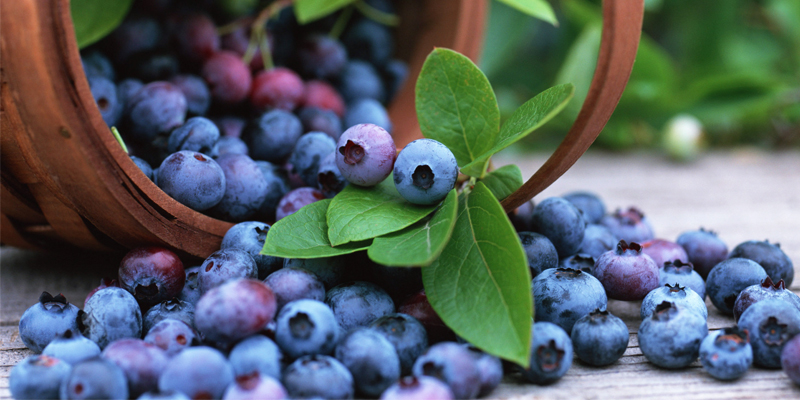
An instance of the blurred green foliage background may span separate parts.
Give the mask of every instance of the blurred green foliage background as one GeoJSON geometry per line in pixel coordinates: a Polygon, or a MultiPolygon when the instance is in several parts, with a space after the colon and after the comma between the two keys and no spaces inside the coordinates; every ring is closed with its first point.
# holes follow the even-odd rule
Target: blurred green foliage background
{"type": "MultiPolygon", "coordinates": [[[[631,79],[615,113],[594,146],[617,150],[661,146],[665,124],[678,114],[689,114],[699,119],[705,128],[705,143],[720,147],[745,144],[782,148],[800,145],[800,0],[726,0],[722,1],[670,0],[647,0],[642,39],[631,79]]],[[[507,117],[521,104],[539,92],[555,84],[569,82],[576,84],[576,96],[564,112],[524,142],[528,148],[549,148],[559,143],[578,113],[595,68],[601,33],[600,0],[552,0],[559,24],[555,26],[523,14],[497,1],[492,2],[481,65],[495,89],[503,116],[507,117]]]]}

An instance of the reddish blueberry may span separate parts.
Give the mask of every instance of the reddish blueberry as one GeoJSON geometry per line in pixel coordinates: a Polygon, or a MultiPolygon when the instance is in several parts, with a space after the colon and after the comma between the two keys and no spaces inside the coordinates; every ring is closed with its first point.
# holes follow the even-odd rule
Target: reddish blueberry
{"type": "Polygon", "coordinates": [[[616,250],[604,253],[597,261],[593,270],[593,274],[603,285],[609,298],[621,300],[639,300],[644,298],[649,292],[659,286],[659,269],[651,258],[642,252],[642,247],[637,243],[628,243],[622,240],[618,244],[616,250]]]}
{"type": "Polygon", "coordinates": [[[228,51],[219,51],[207,59],[203,65],[201,74],[209,86],[211,92],[212,98],[220,103],[230,105],[238,103],[245,99],[251,91],[252,78],[250,70],[243,62],[241,58],[235,53],[228,51]]]}
{"type": "Polygon", "coordinates": [[[361,186],[373,186],[381,182],[391,174],[397,155],[395,144],[390,134],[382,128],[372,124],[359,124],[346,130],[339,139],[336,152],[336,163],[342,175],[351,183],[361,186]]]}
{"type": "Polygon", "coordinates": [[[325,199],[325,195],[323,193],[316,189],[308,187],[300,187],[302,188],[295,189],[287,193],[283,197],[278,204],[276,211],[276,221],[295,213],[303,207],[314,202],[325,199]]]}
{"type": "Polygon", "coordinates": [[[306,83],[306,91],[303,105],[309,107],[316,107],[325,110],[330,110],[336,113],[339,117],[343,117],[345,113],[345,105],[344,101],[337,91],[329,84],[323,81],[313,80],[306,83]]]}
{"type": "Polygon", "coordinates": [[[145,392],[157,390],[159,377],[166,367],[169,358],[161,348],[137,338],[129,338],[115,341],[104,349],[102,355],[122,369],[127,379],[130,397],[137,397],[145,392]]]}
{"type": "Polygon", "coordinates": [[[279,67],[269,70],[263,71],[256,75],[253,81],[250,96],[250,102],[256,109],[262,111],[270,109],[282,109],[288,111],[294,110],[302,101],[304,97],[305,91],[304,83],[298,75],[287,68],[279,67]]]}
{"type": "Polygon", "coordinates": [[[634,207],[631,207],[625,211],[618,209],[612,214],[607,215],[602,218],[599,223],[607,227],[616,238],[630,242],[642,243],[655,238],[652,227],[647,219],[641,211],[634,207]]]}
{"type": "Polygon", "coordinates": [[[130,251],[122,259],[118,272],[121,287],[129,291],[137,300],[145,310],[158,303],[178,296],[183,288],[185,281],[185,273],[183,264],[176,254],[165,248],[152,246],[136,248],[130,251]]]}
{"type": "Polygon", "coordinates": [[[277,307],[274,295],[270,289],[260,281],[249,279],[236,279],[223,284],[208,291],[198,301],[195,314],[195,324],[199,332],[208,340],[224,343],[231,343],[256,333],[263,329],[274,318],[277,307]]]}

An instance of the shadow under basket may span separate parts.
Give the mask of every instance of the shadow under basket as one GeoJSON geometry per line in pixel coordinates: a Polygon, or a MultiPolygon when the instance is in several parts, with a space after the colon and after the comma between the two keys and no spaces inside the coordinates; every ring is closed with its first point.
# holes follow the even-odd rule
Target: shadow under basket
{"type": "MultiPolygon", "coordinates": [[[[141,245],[158,245],[176,250],[179,254],[204,258],[218,249],[222,238],[232,224],[189,209],[165,194],[137,168],[113,137],[97,109],[82,67],[69,9],[69,0],[15,0],[0,2],[1,45],[0,94],[2,105],[0,119],[0,243],[17,247],[56,250],[75,248],[105,252],[122,252],[141,245]]],[[[527,183],[502,203],[509,211],[530,199],[557,179],[581,156],[601,131],[617,104],[630,74],[638,45],[643,13],[643,0],[605,0],[603,4],[604,27],[599,59],[589,94],[574,125],[554,154],[527,183]]],[[[397,55],[409,63],[409,79],[389,109],[395,129],[395,141],[400,147],[421,136],[414,106],[415,81],[425,59],[434,47],[447,47],[462,53],[474,60],[479,55],[488,4],[483,0],[427,0],[401,3],[397,55]]]]}

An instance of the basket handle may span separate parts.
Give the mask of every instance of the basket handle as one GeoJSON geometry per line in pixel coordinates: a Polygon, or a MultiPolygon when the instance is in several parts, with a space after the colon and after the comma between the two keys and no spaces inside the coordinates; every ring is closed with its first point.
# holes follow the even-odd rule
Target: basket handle
{"type": "Polygon", "coordinates": [[[639,43],[644,11],[644,0],[603,0],[603,22],[602,37],[597,64],[588,94],[577,118],[567,135],[549,158],[523,186],[503,200],[501,204],[506,212],[512,211],[541,192],[566,172],[585,152],[603,129],[618,103],[631,74],[639,43]]]}

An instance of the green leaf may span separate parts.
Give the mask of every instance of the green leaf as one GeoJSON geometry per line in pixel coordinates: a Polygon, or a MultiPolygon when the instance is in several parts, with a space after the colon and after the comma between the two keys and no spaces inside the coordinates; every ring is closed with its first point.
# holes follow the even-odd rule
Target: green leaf
{"type": "Polygon", "coordinates": [[[481,180],[498,200],[503,200],[523,185],[523,178],[520,170],[518,166],[511,164],[502,167],[489,173],[481,180]]]}
{"type": "Polygon", "coordinates": [[[368,250],[369,258],[380,264],[390,266],[426,266],[433,262],[441,253],[451,236],[455,222],[456,213],[458,206],[457,194],[454,188],[446,197],[440,209],[436,211],[432,218],[420,221],[405,229],[375,238],[368,250]]]}
{"type": "Polygon", "coordinates": [[[436,209],[436,205],[428,206],[420,206],[410,203],[400,196],[390,175],[387,179],[373,187],[366,188],[355,185],[349,185],[333,198],[327,215],[328,227],[328,235],[332,244],[338,246],[349,242],[360,241],[373,238],[403,229],[422,219],[436,209]]]}
{"type": "Polygon", "coordinates": [[[557,26],[559,25],[554,12],[549,3],[544,0],[497,0],[533,17],[537,18],[557,26]]]}
{"type": "Polygon", "coordinates": [[[297,19],[303,25],[326,16],[356,1],[357,0],[296,0],[294,4],[294,8],[297,19]]]}
{"type": "Polygon", "coordinates": [[[328,226],[326,216],[331,200],[325,199],[310,204],[303,207],[295,213],[280,220],[273,225],[269,231],[261,254],[289,258],[320,258],[347,254],[366,249],[371,242],[355,242],[336,247],[332,247],[328,239],[328,226]]]}
{"type": "Polygon", "coordinates": [[[490,150],[476,158],[473,162],[463,167],[462,170],[467,170],[481,166],[493,155],[528,135],[551,119],[564,109],[574,95],[575,87],[568,83],[552,87],[542,92],[519,107],[503,125],[498,136],[496,144],[490,150]]]}
{"type": "MultiPolygon", "coordinates": [[[[460,167],[469,164],[477,157],[489,150],[495,143],[499,128],[500,115],[495,95],[487,78],[467,57],[449,49],[437,48],[427,58],[418,77],[416,88],[416,109],[423,136],[442,142],[453,152],[460,167]]],[[[485,169],[486,163],[461,172],[471,175],[481,176],[485,169]]]]}
{"type": "Polygon", "coordinates": [[[103,38],[113,30],[121,23],[128,12],[133,0],[72,0],[70,3],[70,9],[75,31],[76,38],[79,48],[83,48],[103,38]]]}
{"type": "Polygon", "coordinates": [[[501,205],[482,182],[478,182],[473,191],[460,195],[458,214],[452,237],[439,258],[429,266],[422,269],[423,282],[428,299],[436,312],[448,326],[467,341],[486,352],[527,367],[529,363],[530,336],[533,312],[531,289],[531,278],[525,255],[516,232],[509,221],[501,205]]]}

